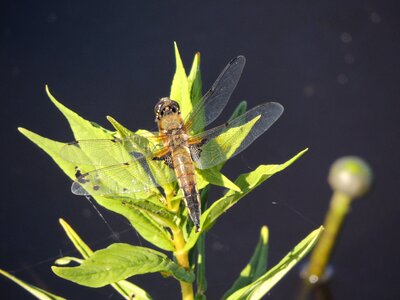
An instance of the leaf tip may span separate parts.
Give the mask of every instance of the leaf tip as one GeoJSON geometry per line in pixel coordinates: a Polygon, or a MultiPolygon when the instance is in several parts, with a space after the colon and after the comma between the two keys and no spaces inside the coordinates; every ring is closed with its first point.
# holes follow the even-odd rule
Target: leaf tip
{"type": "Polygon", "coordinates": [[[265,226],[262,226],[260,234],[263,244],[267,244],[268,242],[269,232],[268,227],[264,225],[265,226]]]}
{"type": "Polygon", "coordinates": [[[197,66],[197,69],[199,69],[200,65],[200,59],[201,57],[200,52],[196,52],[194,58],[194,62],[193,64],[197,66]]]}
{"type": "Polygon", "coordinates": [[[242,191],[242,190],[239,186],[232,182],[233,183],[229,186],[229,190],[230,189],[236,192],[241,193],[242,191]]]}
{"type": "Polygon", "coordinates": [[[17,127],[17,130],[23,135],[28,138],[30,138],[30,135],[31,137],[34,133],[27,129],[22,127],[17,127]]]}
{"type": "Polygon", "coordinates": [[[299,153],[301,155],[305,153],[310,149],[308,147],[304,149],[299,153]]]}
{"type": "Polygon", "coordinates": [[[68,224],[63,218],[59,218],[59,222],[61,226],[62,226],[65,231],[68,226],[68,224]]]}
{"type": "Polygon", "coordinates": [[[23,133],[27,131],[25,128],[21,127],[17,127],[17,129],[20,133],[25,134],[23,133]]]}

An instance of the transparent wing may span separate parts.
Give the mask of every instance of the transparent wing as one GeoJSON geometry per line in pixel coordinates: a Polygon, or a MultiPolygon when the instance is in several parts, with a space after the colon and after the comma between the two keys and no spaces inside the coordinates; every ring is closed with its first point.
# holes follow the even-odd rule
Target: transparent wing
{"type": "Polygon", "coordinates": [[[143,155],[142,157],[120,164],[94,170],[83,174],[77,173],[77,179],[72,185],[71,189],[74,194],[81,195],[118,195],[138,193],[143,192],[147,192],[156,187],[165,185],[176,180],[174,172],[161,162],[148,160],[143,155]]]}
{"type": "Polygon", "coordinates": [[[192,112],[187,118],[184,123],[187,129],[194,133],[196,133],[202,130],[209,124],[217,118],[225,107],[239,80],[246,61],[244,56],[238,56],[230,61],[229,63],[220,74],[211,88],[203,97],[199,102],[199,104],[194,108],[192,112]]]}
{"type": "Polygon", "coordinates": [[[139,154],[146,157],[151,155],[154,152],[160,150],[163,146],[161,139],[157,136],[144,137],[140,135],[133,134],[130,136],[123,139],[116,138],[110,139],[104,139],[82,140],[72,142],[65,145],[60,152],[60,156],[66,160],[81,165],[108,166],[128,162],[135,158],[139,154]]]}
{"type": "Polygon", "coordinates": [[[269,128],[281,115],[284,109],[281,104],[273,102],[268,102],[255,107],[244,114],[222,125],[199,134],[192,137],[189,141],[203,141],[198,159],[194,161],[198,169],[207,169],[219,164],[236,155],[246,148],[257,138],[269,128]]]}

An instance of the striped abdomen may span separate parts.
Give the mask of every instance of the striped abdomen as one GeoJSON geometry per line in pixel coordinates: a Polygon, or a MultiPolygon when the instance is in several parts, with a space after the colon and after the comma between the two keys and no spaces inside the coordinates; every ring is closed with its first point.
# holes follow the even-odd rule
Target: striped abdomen
{"type": "Polygon", "coordinates": [[[190,217],[196,227],[196,231],[200,231],[200,225],[201,205],[199,192],[198,192],[194,166],[191,155],[189,149],[188,145],[182,145],[171,149],[171,154],[174,168],[177,179],[184,196],[184,200],[190,217]]]}

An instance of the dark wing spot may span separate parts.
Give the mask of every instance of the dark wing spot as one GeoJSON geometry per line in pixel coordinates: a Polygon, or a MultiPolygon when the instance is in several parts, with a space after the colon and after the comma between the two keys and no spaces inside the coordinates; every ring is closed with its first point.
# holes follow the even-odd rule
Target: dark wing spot
{"type": "Polygon", "coordinates": [[[100,186],[96,185],[92,187],[94,188],[93,189],[96,191],[100,189],[100,186]]]}
{"type": "Polygon", "coordinates": [[[125,193],[129,191],[128,190],[127,188],[123,188],[123,192],[125,193]]]}
{"type": "Polygon", "coordinates": [[[124,162],[126,163],[123,163],[123,165],[127,165],[126,166],[130,164],[128,162],[124,162]]]}
{"type": "Polygon", "coordinates": [[[80,183],[84,184],[90,182],[90,180],[89,179],[85,179],[85,176],[86,178],[87,174],[81,174],[81,172],[78,168],[75,174],[76,178],[77,176],[77,181],[80,183]]]}
{"type": "Polygon", "coordinates": [[[75,176],[78,180],[79,178],[79,177],[83,176],[82,175],[81,171],[79,170],[77,166],[75,168],[75,171],[76,169],[75,176]]]}
{"type": "Polygon", "coordinates": [[[84,184],[90,182],[90,180],[84,178],[84,176],[82,176],[78,178],[78,182],[84,184]]]}

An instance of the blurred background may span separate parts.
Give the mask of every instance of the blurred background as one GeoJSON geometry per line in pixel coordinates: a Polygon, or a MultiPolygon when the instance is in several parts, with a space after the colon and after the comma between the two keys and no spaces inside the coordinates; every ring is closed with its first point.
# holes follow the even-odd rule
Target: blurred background
{"type": "MultiPolygon", "coordinates": [[[[224,113],[214,125],[224,122],[241,100],[247,100],[250,107],[272,99],[285,105],[285,113],[275,125],[245,151],[226,165],[224,172],[231,180],[263,163],[281,163],[308,146],[310,151],[288,169],[270,179],[221,218],[207,238],[208,299],[218,299],[230,286],[253,252],[262,224],[270,228],[270,266],[274,265],[303,238],[322,223],[332,192],[326,180],[330,164],[342,155],[359,155],[369,162],[374,170],[375,184],[371,193],[353,204],[332,260],[335,275],[331,283],[333,299],[397,299],[400,265],[398,236],[400,204],[395,192],[399,184],[400,42],[398,1],[205,1],[188,4],[181,1],[18,1],[2,0],[0,5],[0,86],[2,136],[2,170],[0,212],[0,267],[33,284],[70,299],[120,299],[111,288],[88,289],[57,278],[50,270],[51,263],[61,255],[76,255],[58,223],[58,218],[64,217],[93,249],[101,249],[114,242],[111,232],[87,200],[70,193],[70,181],[42,151],[17,132],[17,126],[22,126],[42,135],[60,141],[73,140],[67,123],[45,95],[45,83],[58,100],[87,119],[109,128],[105,116],[110,115],[132,130],[140,128],[155,129],[153,108],[158,98],[168,95],[175,65],[172,41],[176,41],[188,70],[195,52],[200,51],[204,90],[209,87],[229,60],[239,54],[246,55],[247,63],[241,80],[224,113]]],[[[178,282],[154,274],[134,277],[133,282],[149,290],[154,299],[177,299],[180,293],[178,282]]],[[[100,208],[105,218],[123,241],[138,245],[147,245],[123,219],[100,208]]],[[[293,299],[299,284],[298,266],[270,292],[266,299],[293,299]]],[[[30,295],[4,278],[0,278],[1,299],[32,299],[30,295]]],[[[210,201],[217,200],[222,192],[213,188],[210,201]]]]}

